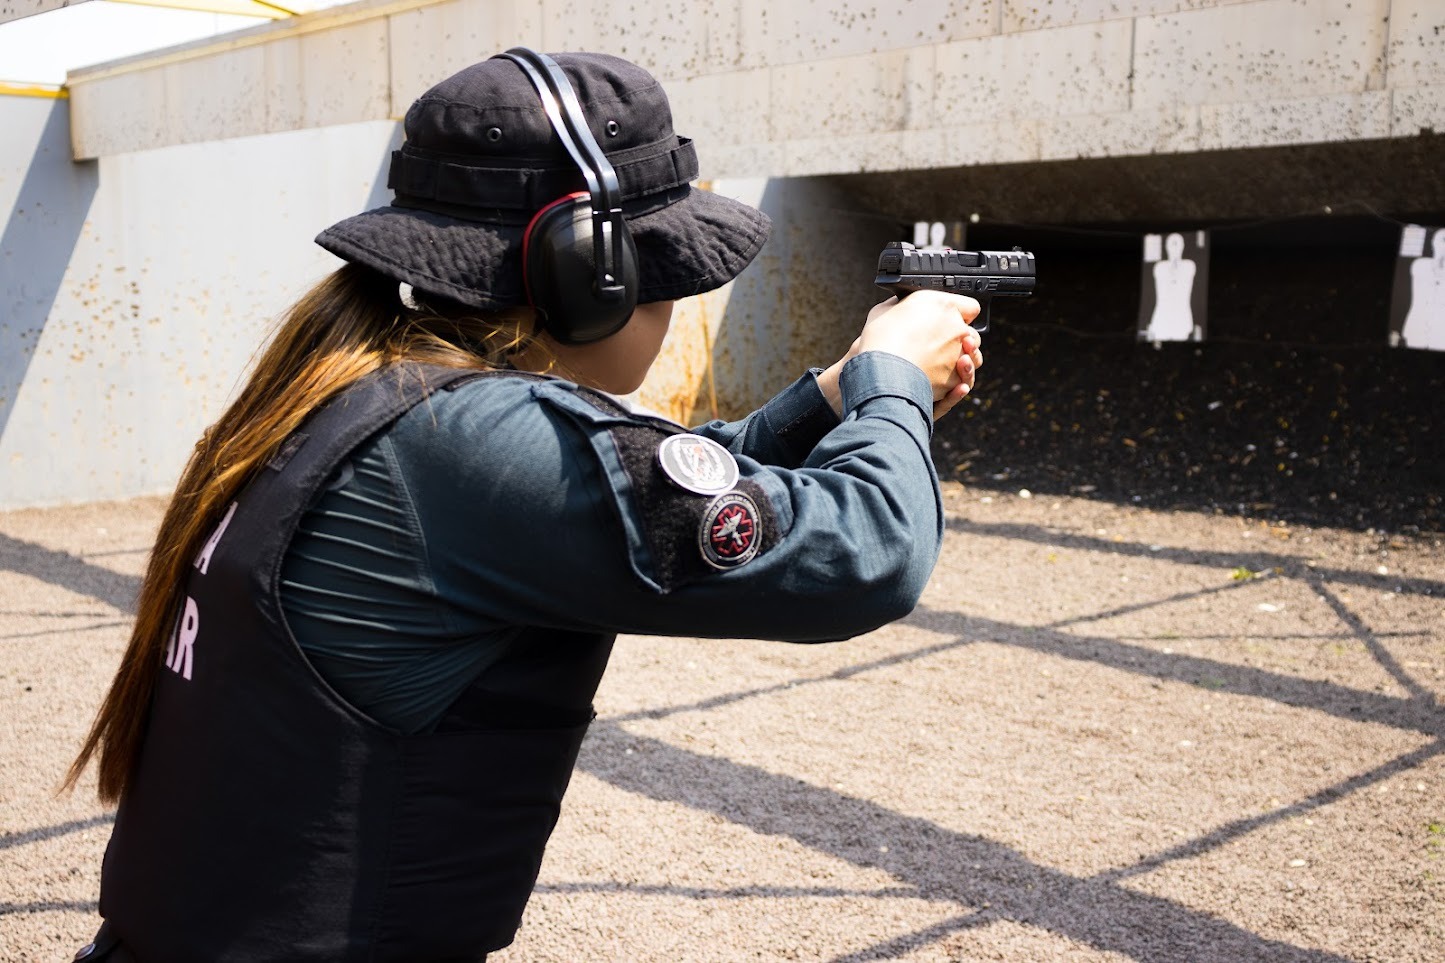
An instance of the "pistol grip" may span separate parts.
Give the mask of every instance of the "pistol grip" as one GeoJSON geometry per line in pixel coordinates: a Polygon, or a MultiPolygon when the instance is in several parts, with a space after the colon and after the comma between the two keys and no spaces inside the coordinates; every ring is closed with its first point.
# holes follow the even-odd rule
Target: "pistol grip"
{"type": "MultiPolygon", "coordinates": [[[[980,306],[980,312],[969,325],[981,335],[987,331],[989,323],[992,298],[985,294],[959,292],[969,296],[973,296],[980,306]]],[[[900,301],[913,291],[924,290],[917,286],[899,282],[877,281],[878,286],[892,292],[900,301]]]]}

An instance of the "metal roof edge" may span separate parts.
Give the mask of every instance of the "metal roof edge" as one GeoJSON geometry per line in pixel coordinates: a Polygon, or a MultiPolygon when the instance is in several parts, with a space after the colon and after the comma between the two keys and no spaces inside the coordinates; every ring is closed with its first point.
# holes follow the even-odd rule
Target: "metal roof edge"
{"type": "Polygon", "coordinates": [[[29,97],[53,99],[66,99],[70,96],[68,90],[65,86],[39,83],[17,83],[0,81],[0,96],[8,96],[29,97]]]}

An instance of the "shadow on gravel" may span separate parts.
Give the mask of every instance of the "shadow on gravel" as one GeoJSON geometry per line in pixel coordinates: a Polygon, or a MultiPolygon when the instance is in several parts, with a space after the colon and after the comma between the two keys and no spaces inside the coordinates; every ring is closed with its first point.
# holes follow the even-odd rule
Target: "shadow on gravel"
{"type": "Polygon", "coordinates": [[[88,819],[76,820],[50,826],[0,835],[0,850],[7,849],[26,844],[44,841],[88,829],[111,825],[115,818],[114,812],[88,819]]]}
{"type": "Polygon", "coordinates": [[[1344,963],[1347,958],[1268,939],[1211,915],[1118,885],[1114,880],[1079,878],[1029,861],[1007,847],[977,836],[952,832],[926,820],[899,814],[873,803],[725,759],[699,755],[655,739],[634,735],[609,721],[596,724],[579,761],[580,769],[618,788],[660,801],[677,803],[717,815],[762,834],[786,837],[857,866],[884,871],[929,899],[952,901],[979,909],[836,959],[834,963],[885,959],[967,928],[1005,919],[1050,931],[1096,948],[1141,960],[1276,961],[1283,963],[1344,963]]]}
{"type": "MultiPolygon", "coordinates": [[[[1050,630],[1225,591],[1265,578],[1283,577],[1301,580],[1330,608],[1346,630],[1369,651],[1374,661],[1411,695],[1406,700],[1384,695],[1385,703],[1371,702],[1375,695],[1349,690],[1344,703],[1349,712],[1383,723],[1445,737],[1445,715],[1434,694],[1413,678],[1367,625],[1344,602],[1327,583],[1343,583],[1382,592],[1436,596],[1445,595],[1445,582],[1385,576],[1348,569],[1313,567],[1292,556],[1255,552],[1224,552],[1172,549],[1055,532],[1041,526],[1009,524],[980,524],[950,518],[946,527],[961,533],[1023,540],[1048,545],[1234,570],[1245,568],[1260,575],[1210,588],[1163,598],[1021,632],[1025,645],[1072,658],[1077,644],[1092,645],[1091,658],[1119,668],[1135,665],[1140,657],[1164,658],[1176,669],[1189,663],[1187,656],[1160,656],[1148,649],[1129,646],[1116,639],[1090,639],[1071,634],[1057,635],[1050,630]],[[1400,706],[1419,708],[1425,715],[1418,717],[1400,706]]],[[[1346,715],[1328,706],[1339,706],[1339,696],[1323,689],[1312,693],[1313,682],[1270,674],[1276,681],[1262,689],[1249,689],[1249,681],[1231,691],[1269,697],[1285,703],[1346,715]]],[[[1222,672],[1208,676],[1210,686],[1225,687],[1231,679],[1241,684],[1240,667],[1196,659],[1222,672]]],[[[947,632],[929,622],[963,621],[960,616],[921,609],[909,621],[947,632]]],[[[1010,625],[997,622],[999,631],[1007,635],[1010,625]]],[[[1185,680],[1200,684],[1203,675],[1185,680]]],[[[980,620],[971,620],[971,626],[977,630],[980,620]]]]}
{"type": "Polygon", "coordinates": [[[0,571],[10,571],[29,576],[105,603],[127,614],[134,614],[141,582],[140,577],[118,573],[92,563],[80,557],[0,533],[0,571]]]}
{"type": "MultiPolygon", "coordinates": [[[[956,902],[971,910],[923,929],[900,935],[831,961],[853,963],[891,958],[997,919],[1012,920],[1138,960],[1184,960],[1217,963],[1242,959],[1299,963],[1342,961],[1344,957],[1269,939],[1207,913],[1135,891],[1123,883],[1174,861],[1195,858],[1270,825],[1301,816],[1445,754],[1445,707],[1399,665],[1374,633],[1330,590],[1327,581],[1379,586],[1373,577],[1347,570],[1311,570],[1294,558],[1257,553],[1247,563],[1305,581],[1332,607],[1345,633],[1358,639],[1409,694],[1403,697],[1135,645],[1113,638],[1087,636],[1063,629],[1120,614],[1120,610],[1094,613],[1045,626],[1020,625],[921,607],[904,621],[946,637],[943,641],[828,673],[599,721],[583,749],[578,768],[622,790],[711,813],[760,833],[783,836],[855,865],[882,870],[905,885],[905,895],[956,902]],[[1006,846],[801,781],[722,758],[701,755],[624,729],[626,722],[709,710],[797,687],[846,678],[976,644],[979,640],[1102,665],[1134,674],[1260,698],[1357,722],[1372,722],[1433,737],[1431,742],[1284,806],[1228,823],[1176,846],[1086,879],[1033,863],[1006,846]]],[[[1158,557],[1171,562],[1233,568],[1242,555],[1154,549],[1142,545],[1075,538],[1073,547],[1158,557]]],[[[825,894],[804,890],[788,895],[767,887],[712,891],[659,885],[652,892],[706,899],[825,894]]],[[[1032,526],[952,525],[969,533],[1061,543],[1060,536],[1032,526]]],[[[1131,611],[1232,590],[1248,582],[1232,582],[1135,604],[1131,611]]],[[[550,891],[635,891],[628,883],[554,884],[550,891]]],[[[1408,591],[1439,595],[1440,583],[1414,579],[1408,591]]],[[[890,888],[860,894],[884,900],[900,895],[890,888]]]]}
{"type": "Polygon", "coordinates": [[[1301,816],[1357,791],[1383,782],[1393,776],[1416,767],[1445,752],[1445,741],[1437,741],[1394,759],[1380,766],[1354,776],[1290,805],[1253,817],[1232,822],[1172,849],[1140,861],[1130,866],[1109,871],[1094,878],[1102,881],[1117,881],[1144,875],[1172,861],[1193,858],[1268,825],[1301,816]]]}
{"type": "Polygon", "coordinates": [[[0,635],[0,641],[9,641],[18,639],[35,638],[58,635],[73,635],[77,633],[125,626],[131,624],[127,621],[121,621],[105,622],[82,626],[68,626],[61,628],[0,635]]]}
{"type": "Polygon", "coordinates": [[[1102,538],[1052,530],[1042,526],[1011,523],[981,523],[952,518],[945,523],[950,530],[963,534],[1016,539],[1050,546],[1147,558],[1232,570],[1243,566],[1253,572],[1271,572],[1278,568],[1281,573],[1296,577],[1314,576],[1384,592],[1396,590],[1403,594],[1419,594],[1429,596],[1445,596],[1445,582],[1377,574],[1350,569],[1308,567],[1298,556],[1251,550],[1220,551],[1200,549],[1156,548],[1136,543],[1118,543],[1102,538]]]}
{"type": "Polygon", "coordinates": [[[668,885],[650,885],[608,882],[574,882],[550,884],[539,882],[534,891],[540,893],[596,893],[625,892],[632,895],[679,896],[690,899],[821,898],[916,898],[919,894],[910,887],[894,887],[871,889],[850,889],[835,887],[809,887],[753,886],[722,889],[668,885]]]}
{"type": "MultiPolygon", "coordinates": [[[[683,713],[704,712],[746,700],[825,681],[834,681],[929,657],[985,639],[996,644],[1011,645],[1069,659],[1092,662],[1134,674],[1267,699],[1289,706],[1313,710],[1351,721],[1367,721],[1445,739],[1445,708],[1411,680],[1409,698],[1351,688],[1326,681],[1306,679],[1258,668],[1131,645],[1112,638],[1058,631],[1066,625],[1123,614],[1116,609],[1052,626],[1029,626],[967,616],[920,607],[903,622],[957,638],[911,651],[849,666],[827,675],[744,690],[688,704],[635,712],[606,720],[615,726],[640,719],[658,719],[683,713]]],[[[1227,586],[1158,599],[1147,605],[1160,605],[1234,588],[1245,583],[1232,583],[1227,586]]]]}
{"type": "Polygon", "coordinates": [[[79,912],[98,913],[99,909],[98,901],[40,901],[32,903],[0,903],[0,916],[15,914],[23,914],[58,911],[63,912],[79,912]]]}
{"type": "MultiPolygon", "coordinates": [[[[971,644],[970,640],[981,639],[1069,659],[1094,663],[1125,672],[1236,694],[1268,699],[1282,705],[1316,711],[1354,722],[1366,721],[1445,739],[1445,710],[1429,695],[1405,698],[1200,657],[1161,652],[1147,647],[1131,645],[1106,637],[1058,631],[1053,627],[1033,627],[920,609],[905,621],[941,633],[968,633],[954,644],[971,644]]],[[[1158,600],[1161,605],[1189,596],[1179,596],[1158,600]]],[[[1106,617],[1107,612],[1090,618],[1106,617]]]]}
{"type": "Polygon", "coordinates": [[[1126,338],[1090,338],[1064,329],[1000,324],[990,333],[976,399],[939,423],[932,446],[940,476],[983,489],[1074,495],[1154,508],[1203,510],[1305,524],[1417,534],[1445,532],[1445,354],[1380,348],[1286,347],[1264,343],[1140,344],[1126,338]]]}

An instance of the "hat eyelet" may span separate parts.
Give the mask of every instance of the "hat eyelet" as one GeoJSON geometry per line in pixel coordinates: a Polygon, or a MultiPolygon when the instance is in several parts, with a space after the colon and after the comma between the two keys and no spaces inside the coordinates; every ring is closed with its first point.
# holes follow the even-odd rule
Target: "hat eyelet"
{"type": "Polygon", "coordinates": [[[614,120],[607,120],[605,127],[606,132],[609,137],[616,137],[620,132],[620,125],[614,120]]]}
{"type": "Polygon", "coordinates": [[[495,143],[501,140],[503,136],[503,132],[500,127],[494,127],[489,128],[486,134],[488,141],[495,143]]]}

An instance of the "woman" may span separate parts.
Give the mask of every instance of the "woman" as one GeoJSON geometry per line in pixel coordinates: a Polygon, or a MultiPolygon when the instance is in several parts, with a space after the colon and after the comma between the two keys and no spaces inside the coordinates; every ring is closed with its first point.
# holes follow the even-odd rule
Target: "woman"
{"type": "Polygon", "coordinates": [[[132,641],[70,780],[99,752],[100,798],[120,805],[102,876],[103,927],[89,958],[164,960],[474,960],[512,941],[592,710],[591,702],[617,632],[816,641],[856,636],[911,610],[936,560],[943,521],[928,443],[932,422],[966,395],[980,360],[972,300],[927,291],[877,307],[845,359],[800,379],[742,422],[710,424],[694,432],[627,410],[614,396],[636,390],[658,354],[676,299],[724,285],[749,263],[767,236],[767,218],[744,205],[687,187],[697,170],[690,143],[674,135],[665,95],[647,72],[613,57],[512,52],[466,69],[422,96],[406,115],[407,143],[393,159],[394,204],[333,225],[317,241],[349,262],[293,306],[240,396],[201,440],[165,516],[145,578],[132,641]]]}

